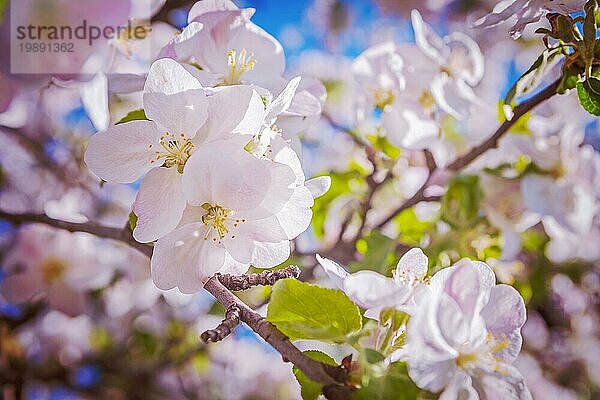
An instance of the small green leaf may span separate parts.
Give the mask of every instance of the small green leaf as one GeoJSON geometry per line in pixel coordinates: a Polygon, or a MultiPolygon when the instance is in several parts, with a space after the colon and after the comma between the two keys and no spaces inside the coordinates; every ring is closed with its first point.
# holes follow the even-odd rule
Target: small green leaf
{"type": "Polygon", "coordinates": [[[442,211],[442,219],[454,227],[459,228],[465,228],[473,225],[479,218],[479,208],[483,195],[479,185],[479,177],[472,175],[464,175],[453,178],[449,184],[448,188],[441,201],[442,211]]]}
{"type": "Polygon", "coordinates": [[[133,231],[136,227],[138,219],[137,215],[132,211],[131,211],[128,218],[129,223],[131,231],[133,231]]]}
{"type": "Polygon", "coordinates": [[[142,109],[137,109],[139,110],[134,110],[130,112],[117,122],[116,123],[115,125],[137,120],[149,120],[146,116],[145,111],[142,109]]]}
{"type": "Polygon", "coordinates": [[[393,255],[396,245],[396,241],[377,231],[373,231],[366,236],[357,241],[357,250],[365,256],[360,261],[349,263],[348,268],[352,271],[364,270],[367,269],[382,273],[385,273],[388,265],[389,265],[389,257],[393,255]]]}
{"type": "Polygon", "coordinates": [[[267,314],[267,320],[273,323],[285,334],[293,340],[298,339],[311,339],[334,342],[345,342],[348,336],[360,330],[362,326],[362,319],[359,308],[341,291],[320,287],[293,279],[285,279],[277,282],[273,287],[267,314]]]}
{"type": "Polygon", "coordinates": [[[591,114],[596,116],[600,116],[600,95],[597,93],[600,93],[600,79],[591,77],[585,81],[581,81],[577,82],[577,88],[578,98],[580,103],[583,108],[591,114]]]}
{"type": "Polygon", "coordinates": [[[353,400],[412,400],[417,399],[422,392],[412,381],[408,375],[405,364],[401,363],[395,363],[390,365],[386,371],[378,376],[370,378],[366,384],[353,395],[353,400]]]}
{"type": "Polygon", "coordinates": [[[566,66],[566,62],[563,67],[561,79],[557,88],[557,93],[563,94],[569,90],[575,88],[580,78],[580,70],[577,66],[573,65],[566,66]]]}
{"type": "Polygon", "coordinates": [[[594,51],[596,39],[597,29],[595,14],[598,8],[597,1],[595,0],[588,0],[585,5],[584,8],[586,15],[583,24],[583,32],[585,48],[585,52],[584,56],[586,60],[586,64],[590,66],[592,61],[594,57],[594,51]]]}
{"type": "MultiPolygon", "coordinates": [[[[293,372],[301,388],[301,395],[303,400],[317,400],[321,393],[323,386],[309,379],[305,374],[295,367],[294,366],[293,372]]],[[[313,350],[303,352],[304,354],[313,359],[320,362],[331,365],[336,365],[335,361],[328,355],[322,352],[313,350]]]]}
{"type": "Polygon", "coordinates": [[[8,1],[6,0],[0,0],[0,24],[2,24],[4,22],[5,14],[8,3],[8,1]]]}

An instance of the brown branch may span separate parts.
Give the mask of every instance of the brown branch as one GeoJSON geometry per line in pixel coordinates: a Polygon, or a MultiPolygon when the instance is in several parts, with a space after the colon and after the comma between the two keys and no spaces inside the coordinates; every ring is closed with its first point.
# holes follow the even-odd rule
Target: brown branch
{"type": "MultiPolygon", "coordinates": [[[[220,282],[216,275],[207,281],[204,287],[211,294],[228,310],[236,307],[240,312],[240,319],[280,353],[284,362],[291,362],[310,379],[325,386],[330,393],[335,393],[335,397],[329,398],[343,400],[350,399],[354,388],[341,381],[335,379],[340,376],[339,368],[319,362],[307,356],[291,343],[288,337],[278,330],[276,326],[267,321],[259,314],[254,311],[236,296],[220,282]]],[[[17,225],[32,223],[42,223],[59,229],[63,229],[73,232],[86,232],[104,238],[120,241],[134,247],[149,257],[152,255],[153,248],[135,241],[131,235],[129,229],[123,229],[107,227],[91,223],[74,223],[50,218],[42,214],[13,214],[0,211],[0,218],[17,225]]]]}
{"type": "Polygon", "coordinates": [[[30,223],[39,223],[72,232],[86,232],[100,237],[123,242],[136,249],[146,255],[151,257],[152,251],[152,247],[138,242],[132,237],[130,229],[125,229],[108,227],[89,222],[83,223],[77,223],[60,220],[48,217],[44,214],[22,213],[10,213],[0,210],[0,218],[18,226],[30,223]]]}
{"type": "Polygon", "coordinates": [[[216,275],[219,281],[229,290],[236,291],[246,290],[255,286],[266,286],[273,285],[277,280],[288,278],[298,278],[301,271],[297,266],[293,265],[277,270],[268,270],[258,273],[239,275],[221,274],[217,273],[216,275]]]}
{"type": "MultiPolygon", "coordinates": [[[[509,120],[505,120],[498,128],[491,137],[478,146],[475,147],[463,156],[459,157],[447,166],[446,169],[452,171],[458,171],[462,169],[488,150],[497,146],[499,139],[511,129],[521,117],[549,98],[556,94],[556,90],[560,82],[560,78],[537,94],[513,109],[513,117],[509,120]]],[[[412,197],[408,199],[381,222],[372,229],[379,229],[388,223],[397,215],[401,212],[427,199],[424,193],[430,183],[433,171],[431,162],[428,156],[428,163],[430,170],[430,175],[423,185],[412,197]]]]}
{"type": "Polygon", "coordinates": [[[513,109],[513,117],[509,120],[505,120],[498,128],[494,134],[480,145],[474,148],[464,155],[455,160],[446,167],[448,170],[457,171],[463,168],[488,150],[497,146],[500,138],[510,130],[521,117],[546,100],[554,96],[560,82],[560,78],[553,83],[528,100],[519,105],[513,109]]]}
{"type": "Polygon", "coordinates": [[[208,330],[202,333],[200,337],[203,342],[207,343],[210,341],[215,342],[221,341],[231,334],[231,332],[240,324],[241,311],[237,305],[233,305],[229,308],[228,308],[225,314],[225,318],[221,322],[215,329],[208,330]]]}

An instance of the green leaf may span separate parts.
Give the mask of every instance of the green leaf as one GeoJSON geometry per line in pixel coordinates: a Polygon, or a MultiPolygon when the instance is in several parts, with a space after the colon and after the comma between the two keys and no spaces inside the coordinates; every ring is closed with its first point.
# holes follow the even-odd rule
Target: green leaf
{"type": "Polygon", "coordinates": [[[585,5],[584,8],[586,15],[583,24],[583,41],[585,45],[585,52],[584,56],[586,61],[586,65],[591,66],[591,63],[594,57],[594,52],[596,39],[597,29],[595,14],[598,8],[597,1],[595,0],[588,0],[585,5]]]}
{"type": "Polygon", "coordinates": [[[0,0],[0,24],[2,24],[4,22],[5,14],[7,8],[8,2],[7,0],[0,0]]]}
{"type": "Polygon", "coordinates": [[[320,287],[293,279],[285,279],[277,282],[273,287],[267,314],[267,320],[273,323],[285,334],[293,340],[298,339],[311,339],[334,342],[345,342],[348,336],[360,330],[362,326],[362,318],[359,309],[342,291],[320,287]]]}
{"type": "Polygon", "coordinates": [[[580,103],[583,108],[591,114],[596,116],[600,116],[600,79],[594,77],[590,77],[586,80],[577,82],[577,88],[578,98],[580,103]]]}
{"type": "Polygon", "coordinates": [[[388,259],[393,255],[397,242],[385,235],[377,231],[373,231],[366,236],[357,241],[357,248],[358,252],[364,255],[361,261],[349,263],[348,267],[352,272],[367,269],[382,273],[385,273],[390,260],[388,259]]]}
{"type": "Polygon", "coordinates": [[[422,391],[412,382],[408,375],[405,364],[401,363],[395,363],[390,365],[388,369],[380,376],[373,377],[360,389],[353,395],[353,400],[416,400],[422,391]]]}
{"type": "Polygon", "coordinates": [[[131,211],[128,218],[129,223],[131,231],[133,231],[136,227],[138,219],[137,215],[132,211],[131,211]]]}
{"type": "Polygon", "coordinates": [[[137,120],[149,120],[146,116],[145,111],[142,109],[137,109],[139,110],[134,110],[130,112],[117,122],[116,123],[115,125],[137,120]]]}
{"type": "MultiPolygon", "coordinates": [[[[295,367],[294,366],[293,372],[301,388],[301,395],[303,400],[317,400],[322,391],[323,386],[309,379],[305,374],[295,367]]],[[[313,350],[303,352],[304,354],[313,359],[320,362],[331,365],[336,365],[335,361],[328,355],[322,352],[313,350]]]]}
{"type": "Polygon", "coordinates": [[[557,88],[557,94],[563,94],[569,90],[576,87],[577,83],[580,79],[580,69],[576,66],[572,64],[567,67],[565,62],[563,66],[561,79],[557,88]]]}
{"type": "Polygon", "coordinates": [[[508,92],[504,100],[504,104],[511,104],[515,98],[531,92],[540,85],[545,77],[556,63],[558,59],[563,53],[561,48],[545,49],[529,69],[518,79],[508,92]]]}
{"type": "Polygon", "coordinates": [[[424,235],[435,227],[436,222],[435,220],[427,221],[421,221],[417,216],[414,207],[403,211],[397,216],[394,219],[394,224],[398,227],[399,233],[399,239],[402,243],[415,246],[419,246],[424,235]]]}
{"type": "Polygon", "coordinates": [[[466,228],[475,224],[479,218],[479,208],[483,195],[479,185],[479,177],[472,175],[464,175],[453,178],[450,182],[448,188],[441,201],[442,215],[442,219],[454,227],[459,228],[466,228]]]}

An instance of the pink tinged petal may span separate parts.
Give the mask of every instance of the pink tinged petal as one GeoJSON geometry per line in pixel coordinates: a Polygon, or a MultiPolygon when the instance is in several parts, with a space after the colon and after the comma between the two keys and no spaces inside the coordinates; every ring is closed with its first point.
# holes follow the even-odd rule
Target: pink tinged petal
{"type": "Polygon", "coordinates": [[[203,239],[206,232],[206,225],[199,223],[186,225],[170,233],[156,242],[151,262],[151,273],[153,281],[159,289],[168,290],[177,287],[184,293],[193,293],[200,290],[205,282],[224,265],[225,257],[225,251],[223,247],[215,246],[203,239]]]}
{"type": "Polygon", "coordinates": [[[222,274],[241,275],[247,272],[249,268],[249,263],[241,263],[233,259],[231,255],[226,251],[224,265],[218,272],[222,274]]]}
{"type": "Polygon", "coordinates": [[[344,280],[350,275],[344,267],[332,260],[322,257],[318,254],[316,255],[317,260],[334,284],[340,289],[342,289],[344,280]]]}
{"type": "Polygon", "coordinates": [[[457,44],[466,50],[466,56],[469,62],[467,69],[460,71],[456,71],[457,74],[471,86],[477,85],[482,79],[484,72],[484,60],[483,55],[477,43],[472,38],[461,32],[453,32],[445,38],[445,42],[452,47],[453,44],[457,44]]]}
{"type": "Polygon", "coordinates": [[[420,388],[428,390],[432,392],[439,392],[445,387],[446,387],[451,378],[456,372],[456,365],[454,360],[448,360],[432,363],[419,361],[418,356],[408,361],[408,372],[410,377],[420,388]]]}
{"type": "Polygon", "coordinates": [[[449,56],[449,51],[444,42],[432,29],[428,24],[424,22],[420,14],[417,10],[412,10],[411,15],[411,19],[415,35],[415,40],[419,48],[430,58],[439,64],[445,64],[449,56]]]}
{"type": "Polygon", "coordinates": [[[471,333],[470,330],[470,319],[468,314],[463,311],[460,304],[453,298],[449,296],[442,296],[438,305],[436,319],[437,325],[445,341],[453,348],[458,350],[463,344],[468,342],[471,333]]]}
{"type": "Polygon", "coordinates": [[[253,70],[246,71],[241,78],[243,82],[251,82],[264,87],[269,87],[268,83],[274,79],[282,76],[285,69],[285,58],[283,49],[280,43],[272,36],[261,28],[251,22],[247,22],[236,30],[228,43],[229,49],[240,51],[244,49],[256,59],[256,64],[253,70]]]}
{"type": "Polygon", "coordinates": [[[252,237],[244,233],[242,233],[240,228],[240,231],[231,231],[231,233],[236,233],[235,238],[227,237],[223,240],[223,244],[225,248],[232,258],[236,261],[243,264],[249,264],[251,263],[254,250],[255,246],[255,242],[252,237]]]}
{"type": "Polygon", "coordinates": [[[478,299],[482,290],[478,272],[468,261],[457,266],[446,282],[444,290],[456,303],[465,317],[467,321],[471,320],[479,310],[477,308],[478,299]]]}
{"type": "Polygon", "coordinates": [[[277,219],[281,225],[288,239],[294,239],[308,228],[310,224],[312,216],[312,211],[310,208],[314,203],[313,197],[308,189],[304,187],[299,187],[294,190],[293,195],[277,215],[277,219]]]}
{"type": "Polygon", "coordinates": [[[463,80],[451,78],[445,74],[438,74],[431,83],[431,92],[436,102],[442,110],[460,120],[467,119],[471,114],[473,106],[476,104],[477,98],[471,87],[466,84],[463,80]]]}
{"type": "Polygon", "coordinates": [[[457,372],[452,378],[444,390],[438,400],[454,400],[458,399],[465,400],[479,400],[479,397],[476,391],[472,385],[472,381],[471,377],[467,374],[463,372],[457,372]]]}
{"type": "Polygon", "coordinates": [[[311,194],[315,199],[327,193],[330,188],[331,184],[331,178],[328,176],[320,176],[322,177],[317,177],[310,179],[305,182],[305,186],[311,193],[311,194]]]}
{"type": "Polygon", "coordinates": [[[289,81],[289,82],[279,95],[268,106],[266,112],[266,117],[267,125],[270,125],[276,119],[278,115],[287,110],[290,106],[300,82],[301,77],[296,77],[289,81]]]}
{"type": "Polygon", "coordinates": [[[397,282],[401,282],[402,280],[407,278],[411,281],[419,281],[426,275],[428,267],[428,259],[427,257],[420,248],[412,248],[402,256],[397,265],[396,270],[395,278],[397,282]]]}
{"type": "Polygon", "coordinates": [[[278,265],[286,261],[290,255],[290,242],[286,240],[276,243],[265,243],[255,242],[255,248],[253,254],[252,266],[259,268],[270,268],[278,265]]]}
{"type": "Polygon", "coordinates": [[[181,33],[176,35],[166,46],[161,49],[158,58],[170,58],[181,61],[189,61],[193,56],[196,50],[196,42],[197,36],[205,26],[201,23],[197,22],[192,22],[187,26],[185,27],[181,33]]]}
{"type": "Polygon", "coordinates": [[[488,400],[531,400],[532,397],[520,372],[514,366],[503,364],[498,367],[498,371],[481,371],[473,380],[473,385],[476,389],[480,398],[488,400]]]}
{"type": "Polygon", "coordinates": [[[208,115],[208,102],[205,91],[199,81],[180,64],[174,60],[165,58],[152,63],[144,89],[143,101],[145,112],[148,118],[156,122],[168,132],[177,136],[184,133],[188,139],[194,137],[199,128],[205,123],[208,115]]]}
{"type": "Polygon", "coordinates": [[[175,229],[180,221],[186,205],[182,182],[182,175],[174,168],[164,168],[160,167],[149,172],[143,179],[132,209],[138,218],[136,227],[133,233],[134,238],[140,242],[151,242],[160,238],[175,229]]]}
{"type": "Polygon", "coordinates": [[[53,285],[48,289],[47,300],[52,307],[69,315],[73,316],[81,314],[85,309],[87,305],[87,296],[82,292],[76,291],[62,282],[53,285]]]}
{"type": "Polygon", "coordinates": [[[206,202],[212,203],[236,211],[251,210],[259,206],[265,197],[266,192],[270,186],[270,174],[265,163],[240,148],[233,147],[226,143],[222,143],[218,146],[206,146],[196,151],[187,162],[183,177],[184,191],[190,204],[199,206],[206,202]]]}
{"type": "Polygon", "coordinates": [[[28,273],[20,273],[18,274],[10,275],[2,282],[2,286],[0,288],[0,292],[10,303],[22,303],[29,300],[37,294],[41,293],[45,287],[38,274],[28,273]]]}
{"type": "Polygon", "coordinates": [[[201,137],[205,141],[211,141],[225,139],[237,135],[253,135],[258,133],[263,123],[265,112],[263,103],[259,94],[251,86],[238,85],[220,88],[213,94],[209,98],[209,118],[205,127],[202,131],[201,137]]]}
{"type": "Polygon", "coordinates": [[[230,11],[239,10],[237,6],[230,0],[204,0],[202,1],[197,1],[192,7],[189,12],[188,17],[188,22],[192,23],[191,22],[207,13],[213,12],[224,11],[230,11]]]}
{"type": "Polygon", "coordinates": [[[106,75],[100,72],[95,75],[93,79],[88,82],[82,83],[80,90],[81,99],[84,107],[92,122],[98,131],[103,131],[107,129],[109,125],[110,119],[108,107],[108,81],[106,75]]]}
{"type": "Polygon", "coordinates": [[[489,300],[486,306],[482,309],[481,313],[486,323],[487,328],[493,335],[508,335],[521,329],[526,320],[526,312],[523,298],[513,287],[502,284],[492,288],[489,300]]]}
{"type": "Polygon", "coordinates": [[[235,241],[239,240],[244,240],[246,239],[261,242],[269,242],[273,243],[288,239],[283,227],[275,216],[271,216],[269,217],[257,220],[248,220],[244,223],[238,224],[238,226],[231,229],[230,234],[235,235],[235,241]]]}
{"type": "Polygon", "coordinates": [[[410,287],[397,285],[394,280],[372,271],[360,271],[350,275],[344,280],[343,290],[355,303],[364,308],[369,308],[390,307],[403,304],[411,293],[410,287]]]}
{"type": "Polygon", "coordinates": [[[135,181],[145,173],[157,165],[150,162],[155,159],[156,154],[150,145],[157,146],[161,135],[157,128],[156,124],[150,121],[134,121],[113,126],[106,131],[98,133],[91,137],[84,157],[87,165],[97,176],[109,182],[124,183],[131,183],[135,181]]]}

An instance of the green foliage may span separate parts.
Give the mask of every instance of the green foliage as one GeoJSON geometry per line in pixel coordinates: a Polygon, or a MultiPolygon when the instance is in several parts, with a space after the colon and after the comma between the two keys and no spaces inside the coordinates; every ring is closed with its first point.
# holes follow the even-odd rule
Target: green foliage
{"type": "Polygon", "coordinates": [[[577,92],[579,101],[582,107],[591,114],[596,116],[600,116],[600,79],[592,76],[584,81],[577,82],[577,92]]]}
{"type": "MultiPolygon", "coordinates": [[[[323,386],[309,379],[305,374],[295,367],[294,366],[293,372],[301,388],[301,395],[303,400],[317,400],[322,391],[323,386]]],[[[328,355],[322,352],[314,350],[305,351],[304,354],[313,359],[320,362],[331,365],[336,365],[336,362],[328,355]]]]}
{"type": "Polygon", "coordinates": [[[324,233],[324,227],[329,211],[332,202],[340,197],[352,194],[357,186],[365,185],[363,176],[359,170],[352,170],[345,172],[329,174],[331,181],[331,186],[328,192],[315,200],[315,204],[312,208],[313,212],[312,226],[315,234],[319,239],[323,237],[324,233]]]}
{"type": "Polygon", "coordinates": [[[347,266],[352,272],[367,269],[382,273],[385,273],[387,267],[393,259],[395,249],[397,242],[385,235],[377,231],[372,231],[365,237],[357,241],[356,246],[358,252],[364,255],[361,261],[351,263],[347,266]]]}
{"type": "Polygon", "coordinates": [[[5,14],[7,8],[8,2],[8,0],[0,0],[0,24],[2,24],[4,22],[5,14]]]}
{"type": "Polygon", "coordinates": [[[138,219],[137,215],[132,211],[131,211],[128,217],[128,219],[131,231],[132,231],[136,228],[138,219]]]}
{"type": "Polygon", "coordinates": [[[138,120],[148,120],[144,110],[142,109],[137,109],[139,110],[134,110],[130,112],[117,122],[116,123],[115,125],[117,125],[128,122],[138,120]]]}
{"type": "Polygon", "coordinates": [[[464,175],[453,178],[450,182],[447,191],[444,195],[441,202],[442,210],[442,219],[455,228],[466,228],[474,225],[479,219],[479,209],[483,194],[479,185],[479,177],[472,175],[464,175]]]}
{"type": "Polygon", "coordinates": [[[353,400],[413,400],[421,397],[421,391],[411,380],[408,375],[405,364],[401,363],[394,363],[384,370],[367,380],[367,382],[363,382],[363,386],[353,396],[353,400]]]}
{"type": "Polygon", "coordinates": [[[346,341],[350,335],[360,330],[362,326],[362,319],[359,308],[341,291],[320,287],[293,279],[285,279],[277,282],[273,288],[267,314],[267,320],[273,323],[285,334],[293,340],[298,339],[313,339],[341,343],[346,341]]]}
{"type": "Polygon", "coordinates": [[[404,244],[410,245],[418,247],[420,245],[422,237],[433,228],[435,227],[435,221],[421,221],[417,216],[414,209],[410,208],[403,211],[394,218],[394,223],[398,227],[399,233],[399,240],[404,244]]]}

